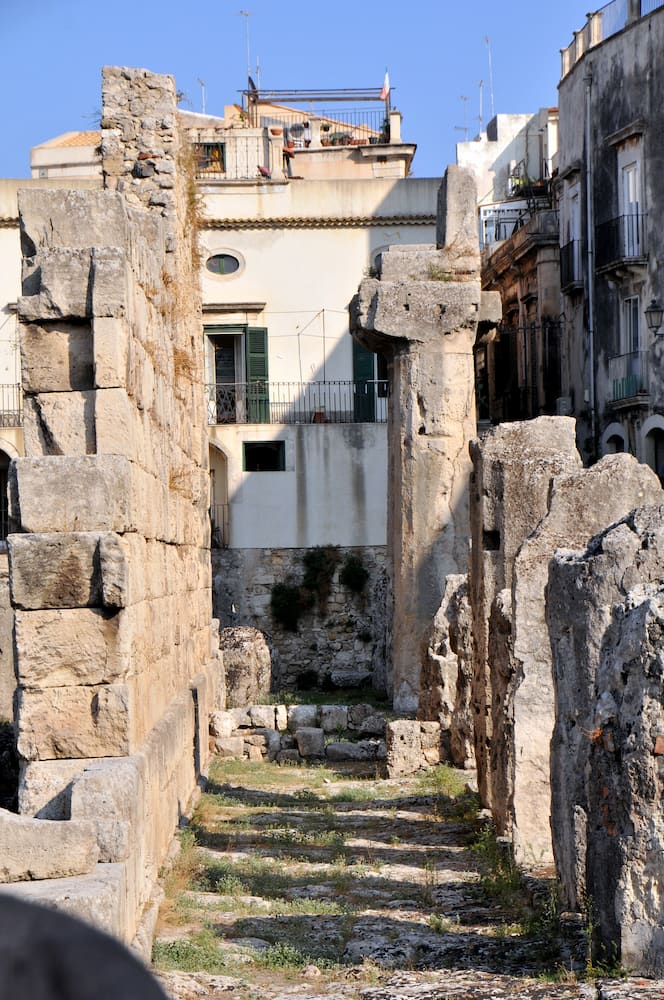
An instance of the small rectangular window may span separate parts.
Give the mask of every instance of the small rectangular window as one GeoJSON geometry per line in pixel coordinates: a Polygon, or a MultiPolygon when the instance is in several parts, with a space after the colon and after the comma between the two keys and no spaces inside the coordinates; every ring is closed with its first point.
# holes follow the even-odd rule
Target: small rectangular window
{"type": "Polygon", "coordinates": [[[285,441],[267,441],[265,442],[244,442],[243,447],[243,470],[250,472],[285,471],[285,441]]]}
{"type": "Polygon", "coordinates": [[[623,299],[623,354],[632,354],[638,352],[640,348],[639,311],[639,296],[634,296],[623,299]]]}

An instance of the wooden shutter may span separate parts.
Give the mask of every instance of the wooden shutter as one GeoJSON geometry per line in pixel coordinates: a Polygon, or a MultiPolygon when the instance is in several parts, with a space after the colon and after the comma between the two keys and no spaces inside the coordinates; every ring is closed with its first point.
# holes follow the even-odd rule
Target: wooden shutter
{"type": "Polygon", "coordinates": [[[255,328],[247,327],[245,341],[247,384],[247,401],[248,423],[269,423],[268,351],[267,334],[267,328],[255,328]]]}

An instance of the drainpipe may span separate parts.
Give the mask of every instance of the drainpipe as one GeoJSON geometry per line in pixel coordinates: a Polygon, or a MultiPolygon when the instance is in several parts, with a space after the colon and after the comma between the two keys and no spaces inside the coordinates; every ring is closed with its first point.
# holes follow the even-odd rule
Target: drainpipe
{"type": "Polygon", "coordinates": [[[595,254],[593,196],[593,161],[591,143],[591,106],[592,70],[590,65],[584,78],[585,92],[585,120],[586,180],[587,253],[588,336],[589,354],[589,388],[591,419],[592,454],[596,459],[596,417],[595,394],[594,294],[594,258],[595,254]]]}

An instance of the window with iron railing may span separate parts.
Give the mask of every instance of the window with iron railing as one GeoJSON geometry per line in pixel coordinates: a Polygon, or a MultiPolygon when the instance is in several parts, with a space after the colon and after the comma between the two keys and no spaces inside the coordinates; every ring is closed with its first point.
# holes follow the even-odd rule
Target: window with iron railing
{"type": "Polygon", "coordinates": [[[387,418],[388,382],[382,380],[357,379],[352,381],[300,382],[273,382],[263,381],[207,384],[206,389],[209,423],[213,425],[252,423],[274,424],[383,423],[387,418]]]}
{"type": "Polygon", "coordinates": [[[646,255],[646,235],[645,224],[647,215],[639,213],[618,216],[597,226],[595,234],[595,263],[597,268],[609,267],[624,261],[644,260],[646,255]]]}

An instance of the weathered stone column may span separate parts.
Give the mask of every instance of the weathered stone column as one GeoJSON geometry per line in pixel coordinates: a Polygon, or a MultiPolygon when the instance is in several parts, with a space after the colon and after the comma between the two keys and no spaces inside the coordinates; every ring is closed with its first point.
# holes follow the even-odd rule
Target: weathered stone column
{"type": "Polygon", "coordinates": [[[357,303],[354,335],[369,348],[389,356],[391,392],[388,417],[388,548],[390,556],[393,605],[392,662],[387,679],[396,710],[413,713],[418,708],[421,662],[432,620],[439,608],[448,574],[466,573],[468,554],[468,444],[475,431],[473,349],[481,302],[474,180],[469,172],[449,166],[440,190],[438,248],[396,247],[383,254],[380,280],[363,281],[357,303]]]}
{"type": "Polygon", "coordinates": [[[617,961],[636,973],[660,978],[664,972],[664,929],[662,925],[662,858],[664,854],[664,822],[661,805],[664,794],[664,699],[662,687],[662,647],[664,631],[664,506],[640,508],[593,540],[585,552],[558,552],[551,562],[547,614],[553,654],[556,720],[552,749],[553,827],[556,867],[568,908],[591,910],[595,931],[593,944],[595,959],[617,961]]]}

